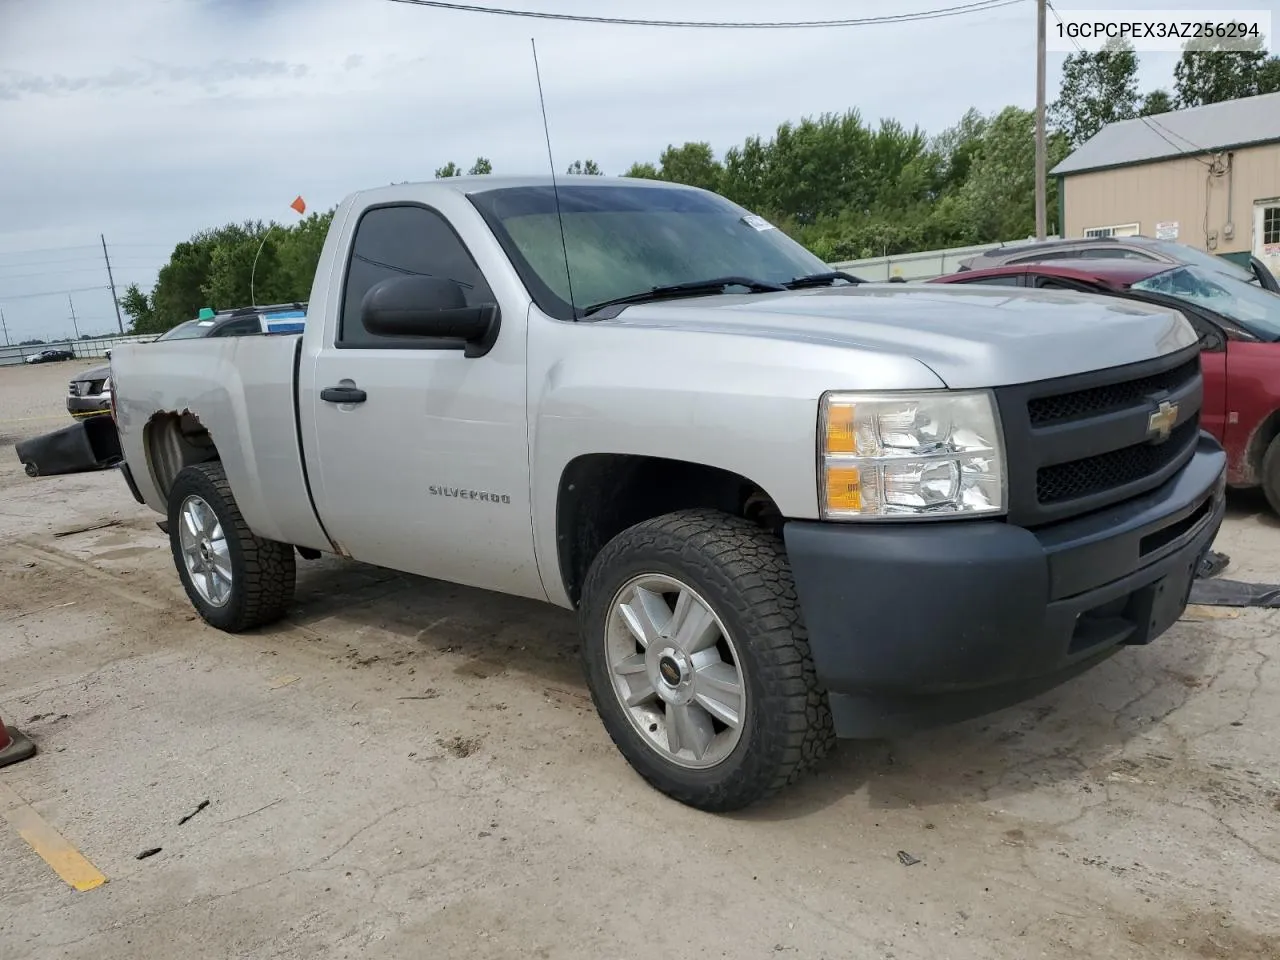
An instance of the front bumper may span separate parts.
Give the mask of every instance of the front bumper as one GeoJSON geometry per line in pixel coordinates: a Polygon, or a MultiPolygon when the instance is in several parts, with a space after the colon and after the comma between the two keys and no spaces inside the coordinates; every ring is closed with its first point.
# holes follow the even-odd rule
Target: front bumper
{"type": "Polygon", "coordinates": [[[76,418],[99,413],[109,413],[111,409],[109,393],[97,396],[78,396],[68,395],[66,399],[66,406],[69,413],[76,418]]]}
{"type": "Polygon", "coordinates": [[[1154,491],[1088,515],[1032,531],[997,521],[957,521],[862,525],[795,521],[786,524],[785,537],[818,678],[828,691],[838,734],[843,737],[879,737],[976,716],[1020,701],[1058,685],[1128,645],[1149,643],[1173,625],[1183,612],[1199,560],[1212,544],[1224,518],[1226,456],[1216,441],[1203,433],[1193,458],[1178,474],[1154,491]]]}

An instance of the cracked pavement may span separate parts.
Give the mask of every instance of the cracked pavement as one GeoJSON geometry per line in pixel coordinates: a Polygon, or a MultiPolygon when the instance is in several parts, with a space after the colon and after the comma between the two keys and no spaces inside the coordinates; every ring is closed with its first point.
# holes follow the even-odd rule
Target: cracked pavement
{"type": "MultiPolygon", "coordinates": [[[[1280,669],[1274,657],[1280,611],[1196,611],[1151,647],[1131,649],[1038,700],[974,721],[890,742],[845,743],[825,766],[770,804],[730,817],[711,817],[676,805],[645,786],[621,760],[594,715],[579,671],[573,620],[556,609],[330,559],[301,565],[298,596],[287,622],[253,635],[228,637],[196,621],[173,572],[166,540],[114,472],[30,481],[12,455],[12,431],[0,457],[0,709],[40,744],[38,758],[0,772],[0,782],[21,796],[109,877],[106,886],[77,894],[0,821],[0,955],[4,960],[218,958],[620,957],[987,958],[1278,958],[1280,945],[1280,669]]],[[[1280,527],[1256,497],[1239,496],[1217,545],[1234,561],[1224,576],[1266,581],[1279,577],[1280,527]]],[[[0,372],[0,418],[58,414],[69,364],[0,372]]]]}

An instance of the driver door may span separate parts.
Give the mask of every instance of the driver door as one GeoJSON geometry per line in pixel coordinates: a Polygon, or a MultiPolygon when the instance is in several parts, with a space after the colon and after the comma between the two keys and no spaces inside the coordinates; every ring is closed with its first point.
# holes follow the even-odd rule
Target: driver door
{"type": "Polygon", "coordinates": [[[525,384],[525,315],[516,303],[500,304],[502,326],[491,351],[469,359],[455,340],[378,336],[365,328],[361,304],[370,288],[388,278],[409,275],[449,278],[463,287],[469,307],[497,301],[489,283],[459,235],[439,212],[420,204],[400,203],[369,208],[358,217],[337,302],[337,323],[324,324],[326,343],[303,360],[301,405],[314,428],[306,454],[319,516],[330,538],[354,559],[411,573],[545,600],[534,556],[530,506],[525,384]]]}

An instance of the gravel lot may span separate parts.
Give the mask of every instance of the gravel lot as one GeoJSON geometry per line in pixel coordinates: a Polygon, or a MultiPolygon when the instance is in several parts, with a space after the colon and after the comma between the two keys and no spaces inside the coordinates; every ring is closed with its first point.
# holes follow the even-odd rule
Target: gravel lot
{"type": "MultiPolygon", "coordinates": [[[[1280,667],[1274,657],[1280,616],[1260,611],[1197,610],[1154,646],[1129,651],[1045,697],[988,718],[893,742],[844,744],[824,768],[771,804],[733,817],[710,817],[676,805],[643,785],[613,749],[591,709],[577,663],[572,619],[559,610],[339,561],[301,563],[298,599],[287,622],[251,636],[225,636],[194,620],[153,515],[134,503],[117,471],[33,480],[23,476],[12,441],[64,425],[62,399],[74,363],[0,369],[0,711],[40,742],[37,759],[0,771],[0,789],[23,798],[109,878],[103,887],[75,893],[0,818],[0,957],[11,960],[207,957],[388,958],[922,958],[1280,958],[1280,667]]],[[[1233,557],[1227,576],[1273,581],[1279,576],[1280,526],[1254,497],[1239,497],[1217,546],[1233,557]]]]}

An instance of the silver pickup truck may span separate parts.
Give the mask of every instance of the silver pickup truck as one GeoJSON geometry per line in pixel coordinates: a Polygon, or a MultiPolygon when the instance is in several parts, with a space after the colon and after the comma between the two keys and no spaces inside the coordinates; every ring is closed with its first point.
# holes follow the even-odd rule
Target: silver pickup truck
{"type": "Polygon", "coordinates": [[[221,630],[245,631],[284,616],[292,597],[296,559],[330,553],[402,571],[544,601],[578,611],[586,680],[606,729],[627,761],[658,790],[706,811],[743,808],[798,778],[841,737],[880,736],[980,714],[1046,690],[1129,645],[1150,643],[1182,615],[1194,572],[1223,520],[1225,454],[1199,427],[1202,387],[1196,334],[1178,312],[1073,293],[863,283],[829,268],[766,221],[712,193],[665,183],[585,177],[559,180],[479,177],[357,192],[339,206],[318,265],[304,334],[122,346],[111,361],[117,427],[135,497],[166,517],[177,571],[199,615],[221,630]]]}

